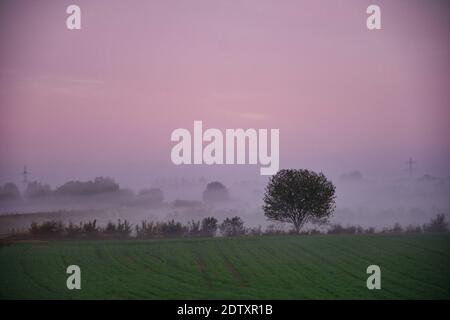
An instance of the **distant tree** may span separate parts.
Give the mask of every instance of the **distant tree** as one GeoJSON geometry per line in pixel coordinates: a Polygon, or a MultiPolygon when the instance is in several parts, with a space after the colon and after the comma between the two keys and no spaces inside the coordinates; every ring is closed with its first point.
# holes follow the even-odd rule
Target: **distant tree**
{"type": "Polygon", "coordinates": [[[34,181],[29,183],[28,184],[25,191],[25,197],[28,198],[36,198],[49,196],[53,193],[49,185],[39,183],[39,182],[34,181]]]}
{"type": "Polygon", "coordinates": [[[338,224],[334,224],[328,229],[327,233],[330,234],[341,234],[345,233],[346,230],[345,229],[342,225],[338,224]]]}
{"type": "Polygon", "coordinates": [[[260,225],[256,227],[249,228],[246,230],[246,234],[253,236],[259,236],[263,235],[262,227],[260,225]]]}
{"type": "Polygon", "coordinates": [[[6,183],[2,186],[4,187],[0,186],[0,202],[2,201],[15,200],[20,199],[21,196],[18,187],[13,183],[6,183]]]}
{"type": "Polygon", "coordinates": [[[169,238],[174,238],[181,237],[187,232],[188,228],[184,226],[179,222],[177,222],[173,219],[167,222],[163,222],[159,224],[159,228],[160,232],[164,237],[169,238]]]}
{"type": "Polygon", "coordinates": [[[161,202],[164,200],[164,196],[162,190],[158,188],[153,188],[149,189],[143,189],[139,192],[139,196],[143,196],[151,198],[152,200],[161,202]]]}
{"type": "Polygon", "coordinates": [[[132,189],[126,188],[122,188],[112,192],[114,192],[114,198],[118,198],[120,197],[124,199],[128,198],[132,199],[135,195],[134,191],[132,189]]]}
{"type": "Polygon", "coordinates": [[[81,236],[82,234],[82,224],[80,221],[79,225],[74,224],[70,221],[68,226],[64,228],[66,229],[65,230],[67,237],[72,238],[77,238],[81,236]]]}
{"type": "Polygon", "coordinates": [[[223,235],[226,236],[237,236],[245,234],[245,231],[244,224],[240,217],[236,216],[232,218],[226,218],[222,223],[220,226],[220,230],[223,235]]]}
{"type": "Polygon", "coordinates": [[[101,230],[100,229],[97,225],[97,220],[95,219],[92,221],[90,221],[83,223],[81,229],[84,236],[91,237],[97,237],[100,233],[101,230]]]}
{"type": "Polygon", "coordinates": [[[118,219],[118,223],[116,224],[110,221],[108,223],[106,227],[102,230],[105,235],[109,237],[116,238],[128,238],[132,230],[131,224],[126,220],[125,219],[122,223],[121,219],[118,219]]]}
{"type": "Polygon", "coordinates": [[[340,180],[344,182],[353,182],[362,181],[363,179],[363,177],[360,171],[359,171],[356,170],[351,172],[343,174],[340,176],[340,180]]]}
{"type": "Polygon", "coordinates": [[[448,224],[447,222],[444,214],[437,214],[437,216],[436,217],[431,219],[429,224],[425,224],[423,227],[424,232],[444,232],[448,231],[448,224]]]}
{"type": "Polygon", "coordinates": [[[119,190],[119,186],[112,178],[102,177],[97,177],[92,181],[88,181],[84,182],[80,181],[71,181],[67,182],[55,190],[55,193],[59,195],[74,196],[93,195],[103,193],[116,192],[119,190]]]}
{"type": "Polygon", "coordinates": [[[188,208],[192,208],[201,207],[202,205],[203,204],[199,201],[191,200],[176,200],[174,201],[173,202],[173,206],[179,208],[184,208],[182,207],[188,208]]]}
{"type": "Polygon", "coordinates": [[[210,237],[213,237],[216,233],[218,227],[217,224],[217,219],[213,217],[207,217],[203,219],[201,223],[201,231],[202,235],[210,237]]]}
{"type": "Polygon", "coordinates": [[[202,236],[201,230],[201,226],[200,228],[201,222],[199,221],[192,220],[188,222],[187,230],[188,228],[188,235],[192,237],[202,236]]]}
{"type": "Polygon", "coordinates": [[[369,234],[373,234],[375,233],[375,229],[374,227],[370,227],[364,230],[364,233],[369,234]]]}
{"type": "Polygon", "coordinates": [[[59,237],[63,234],[64,228],[64,227],[61,221],[47,221],[40,224],[33,222],[30,227],[29,231],[32,236],[43,237],[59,237]]]}
{"type": "Polygon", "coordinates": [[[203,200],[206,202],[218,202],[227,201],[229,198],[229,194],[227,189],[222,183],[218,182],[212,182],[208,184],[207,185],[206,189],[203,193],[203,200]]]}
{"type": "Polygon", "coordinates": [[[162,190],[157,188],[154,188],[150,189],[144,189],[140,191],[138,196],[138,200],[137,200],[139,204],[148,205],[157,205],[161,204],[164,200],[164,195],[162,190]]]}
{"type": "Polygon", "coordinates": [[[282,225],[280,224],[271,224],[267,226],[264,232],[264,235],[280,235],[285,233],[285,232],[282,225]]]}
{"type": "Polygon", "coordinates": [[[422,230],[421,226],[413,225],[408,225],[405,230],[406,233],[421,233],[422,231],[422,230]]]}
{"type": "Polygon", "coordinates": [[[395,233],[402,233],[403,231],[403,227],[397,222],[392,229],[392,232],[395,233]]]}
{"type": "Polygon", "coordinates": [[[350,226],[344,227],[339,224],[333,224],[335,225],[331,225],[327,232],[329,234],[352,234],[361,233],[361,229],[358,227],[354,226],[350,226]]]}
{"type": "Polygon", "coordinates": [[[306,170],[301,170],[286,169],[278,171],[277,174],[271,177],[265,192],[263,209],[266,216],[269,220],[292,223],[298,234],[306,222],[322,222],[328,218],[333,212],[335,208],[335,187],[331,181],[327,180],[324,174],[306,170]]]}
{"type": "Polygon", "coordinates": [[[135,227],[136,233],[136,237],[139,239],[147,239],[156,238],[160,236],[160,229],[158,224],[152,221],[148,222],[145,220],[141,222],[141,225],[136,225],[135,227]]]}

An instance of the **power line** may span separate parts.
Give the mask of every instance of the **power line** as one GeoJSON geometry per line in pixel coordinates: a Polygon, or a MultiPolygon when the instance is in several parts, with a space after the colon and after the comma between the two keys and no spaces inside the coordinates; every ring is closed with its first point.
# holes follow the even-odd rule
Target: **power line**
{"type": "Polygon", "coordinates": [[[27,167],[25,164],[22,174],[23,179],[22,182],[25,186],[26,187],[28,183],[28,178],[29,170],[28,172],[27,167]]]}
{"type": "Polygon", "coordinates": [[[414,165],[416,162],[410,157],[408,161],[406,163],[408,166],[409,177],[412,178],[413,175],[414,165]]]}

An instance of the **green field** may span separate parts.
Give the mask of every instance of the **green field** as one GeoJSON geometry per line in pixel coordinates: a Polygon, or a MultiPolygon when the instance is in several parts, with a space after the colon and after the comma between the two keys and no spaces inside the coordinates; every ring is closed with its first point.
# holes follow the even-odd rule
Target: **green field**
{"type": "Polygon", "coordinates": [[[416,299],[425,298],[450,299],[450,234],[430,234],[426,235],[340,235],[296,236],[168,240],[78,241],[68,241],[25,243],[14,243],[0,247],[0,298],[48,299],[210,299],[416,299]],[[81,267],[81,290],[67,290],[65,268],[73,263],[81,267]],[[366,285],[366,267],[372,264],[381,266],[381,290],[367,290],[366,285]]]}

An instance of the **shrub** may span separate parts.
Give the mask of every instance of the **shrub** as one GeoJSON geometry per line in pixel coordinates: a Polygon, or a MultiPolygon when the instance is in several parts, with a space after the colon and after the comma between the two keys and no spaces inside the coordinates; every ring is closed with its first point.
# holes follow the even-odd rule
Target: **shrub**
{"type": "Polygon", "coordinates": [[[309,230],[308,231],[308,235],[312,235],[321,234],[321,231],[318,229],[314,228],[309,230]]]}
{"type": "Polygon", "coordinates": [[[285,233],[282,227],[282,226],[274,224],[269,224],[271,225],[267,226],[264,232],[264,235],[280,235],[285,233]]]}
{"type": "Polygon", "coordinates": [[[399,223],[395,223],[394,227],[392,228],[392,232],[395,233],[401,233],[403,232],[403,228],[399,223]]]}
{"type": "Polygon", "coordinates": [[[203,236],[211,237],[215,236],[218,227],[217,222],[218,222],[216,218],[212,217],[207,217],[203,219],[201,223],[201,232],[203,236]]]}
{"type": "Polygon", "coordinates": [[[356,234],[358,230],[358,228],[354,226],[350,226],[344,227],[339,224],[333,224],[327,232],[329,234],[356,234]]]}
{"type": "Polygon", "coordinates": [[[165,222],[159,224],[160,231],[163,237],[168,238],[174,238],[181,237],[186,233],[188,228],[184,226],[179,222],[175,222],[173,218],[171,221],[165,222]]]}
{"type": "Polygon", "coordinates": [[[424,232],[446,232],[448,229],[448,224],[447,222],[444,214],[437,214],[437,216],[436,217],[431,219],[429,224],[425,224],[423,227],[424,232]]]}
{"type": "Polygon", "coordinates": [[[160,235],[158,225],[152,221],[151,222],[143,221],[142,221],[140,226],[138,225],[137,224],[135,228],[136,232],[136,237],[142,239],[149,239],[158,237],[160,235]]]}
{"type": "Polygon", "coordinates": [[[245,234],[245,231],[244,224],[240,217],[236,216],[232,218],[227,218],[224,220],[220,226],[220,230],[223,236],[237,236],[245,234]]]}
{"type": "Polygon", "coordinates": [[[98,237],[98,236],[100,233],[100,229],[96,224],[96,219],[92,220],[94,221],[89,221],[86,223],[82,223],[82,225],[81,227],[83,235],[89,237],[98,237]]]}
{"type": "Polygon", "coordinates": [[[261,226],[257,226],[259,227],[255,227],[247,229],[246,232],[248,235],[255,236],[259,236],[263,235],[263,232],[261,226]]]}
{"type": "Polygon", "coordinates": [[[375,229],[374,227],[370,227],[364,230],[364,233],[369,234],[373,234],[375,233],[375,229]]]}
{"type": "Polygon", "coordinates": [[[109,237],[116,238],[125,238],[129,237],[132,230],[131,225],[126,219],[122,223],[120,219],[119,218],[117,225],[112,222],[108,222],[108,223],[105,229],[103,230],[103,234],[104,234],[109,237]]]}
{"type": "Polygon", "coordinates": [[[29,231],[31,235],[41,237],[58,237],[62,236],[64,230],[63,225],[61,221],[47,221],[40,224],[39,224],[35,222],[32,223],[30,228],[29,231]]]}
{"type": "Polygon", "coordinates": [[[408,225],[405,230],[406,233],[420,233],[422,232],[422,228],[420,226],[408,225]]]}
{"type": "Polygon", "coordinates": [[[71,222],[70,222],[68,226],[68,227],[65,228],[65,230],[67,237],[72,238],[76,238],[81,236],[83,232],[82,228],[82,224],[81,221],[79,225],[76,225],[71,222]]]}
{"type": "Polygon", "coordinates": [[[200,226],[201,222],[199,221],[192,220],[189,222],[187,227],[188,231],[187,231],[189,236],[193,237],[197,237],[202,235],[200,226]]]}

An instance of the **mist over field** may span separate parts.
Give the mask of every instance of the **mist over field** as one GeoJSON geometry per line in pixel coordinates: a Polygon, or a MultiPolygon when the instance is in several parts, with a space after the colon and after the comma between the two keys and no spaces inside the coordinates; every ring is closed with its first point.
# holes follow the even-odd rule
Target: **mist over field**
{"type": "MultiPolygon", "coordinates": [[[[149,187],[135,190],[121,187],[119,182],[111,180],[115,185],[114,190],[88,191],[75,195],[61,192],[59,186],[52,188],[43,184],[34,184],[34,188],[29,188],[28,193],[23,191],[20,198],[10,199],[3,197],[0,203],[0,233],[9,232],[13,229],[28,228],[32,222],[39,222],[54,220],[77,223],[95,219],[103,226],[109,221],[126,220],[136,225],[143,221],[167,221],[173,219],[185,223],[214,215],[220,222],[227,217],[238,216],[242,218],[246,227],[266,227],[273,222],[266,218],[262,209],[264,192],[267,179],[234,181],[226,178],[219,180],[227,189],[228,197],[219,201],[209,201],[203,196],[209,182],[205,177],[195,178],[155,179],[149,187]]],[[[341,175],[332,180],[336,186],[336,209],[334,214],[329,220],[329,224],[360,226],[365,228],[374,227],[378,230],[390,227],[399,222],[404,228],[409,225],[420,226],[427,222],[438,213],[443,213],[450,219],[450,178],[442,178],[426,175],[415,178],[387,179],[381,180],[366,178],[357,170],[341,175]]],[[[290,226],[276,223],[277,227],[289,230],[290,226]]],[[[319,226],[326,229],[327,225],[319,226]]],[[[310,225],[305,228],[314,227],[310,225]]]]}

